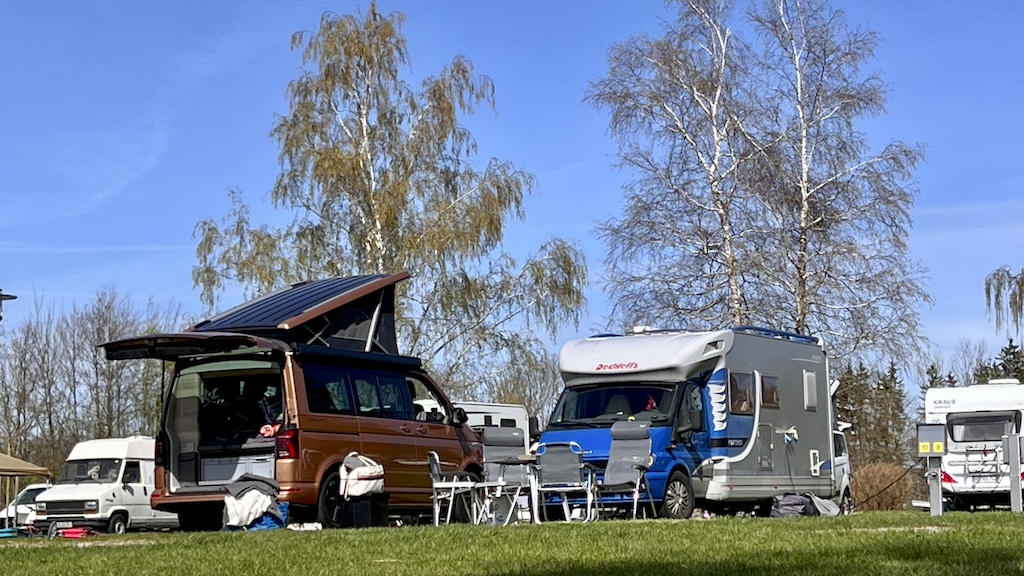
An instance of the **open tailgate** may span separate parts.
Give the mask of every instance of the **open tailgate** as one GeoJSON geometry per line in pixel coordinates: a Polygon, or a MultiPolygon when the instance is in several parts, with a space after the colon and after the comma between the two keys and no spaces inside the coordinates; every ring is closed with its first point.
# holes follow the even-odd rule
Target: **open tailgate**
{"type": "Polygon", "coordinates": [[[173,360],[182,356],[216,353],[254,347],[284,350],[288,349],[284,343],[275,340],[237,333],[204,332],[193,333],[154,334],[109,342],[99,345],[104,349],[107,360],[149,359],[173,360]]]}

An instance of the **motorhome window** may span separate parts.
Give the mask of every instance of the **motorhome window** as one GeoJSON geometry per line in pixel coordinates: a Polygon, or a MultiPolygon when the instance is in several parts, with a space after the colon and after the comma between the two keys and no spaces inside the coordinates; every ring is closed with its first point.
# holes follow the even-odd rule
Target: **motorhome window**
{"type": "Polygon", "coordinates": [[[413,402],[414,419],[422,421],[441,422],[447,421],[447,411],[439,393],[426,383],[417,378],[411,377],[407,377],[407,382],[413,402]]]}
{"type": "Polygon", "coordinates": [[[649,421],[656,425],[667,425],[673,404],[675,385],[667,384],[639,384],[624,384],[568,387],[563,393],[552,416],[551,425],[558,427],[609,427],[614,422],[631,418],[649,421]]]}
{"type": "Polygon", "coordinates": [[[125,465],[122,477],[122,483],[142,483],[140,463],[137,461],[128,461],[125,465]]]}
{"type": "Polygon", "coordinates": [[[805,370],[803,373],[804,395],[804,405],[806,411],[817,411],[817,394],[816,373],[814,372],[805,370]]]}
{"type": "Polygon", "coordinates": [[[729,376],[729,392],[730,412],[734,414],[753,414],[753,409],[752,399],[753,395],[753,377],[752,372],[730,371],[729,376]]]}
{"type": "Polygon", "coordinates": [[[404,377],[396,374],[358,370],[353,372],[358,405],[360,415],[368,416],[410,420],[414,419],[413,411],[410,403],[408,386],[404,377]]]}
{"type": "Polygon", "coordinates": [[[85,459],[83,460],[68,460],[63,466],[54,484],[115,483],[120,475],[122,459],[85,459]]]}
{"type": "Polygon", "coordinates": [[[344,370],[330,366],[305,364],[303,368],[307,404],[310,412],[322,414],[345,415],[354,415],[355,411],[348,392],[344,370]]]}
{"type": "Polygon", "coordinates": [[[947,421],[948,434],[953,441],[958,442],[1000,441],[1002,436],[1014,433],[1020,429],[1020,415],[1016,414],[1007,414],[972,416],[948,416],[947,421]]]}
{"type": "Polygon", "coordinates": [[[778,383],[779,377],[776,375],[760,374],[760,406],[767,408],[780,408],[780,401],[778,383]]]}

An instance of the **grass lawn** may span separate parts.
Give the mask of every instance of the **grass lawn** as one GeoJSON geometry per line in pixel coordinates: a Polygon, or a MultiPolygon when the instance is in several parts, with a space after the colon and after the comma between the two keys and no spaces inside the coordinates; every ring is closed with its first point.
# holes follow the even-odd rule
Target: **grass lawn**
{"type": "Polygon", "coordinates": [[[899,513],[864,513],[842,518],[802,518],[788,519],[722,518],[709,521],[608,521],[591,524],[495,527],[471,526],[384,528],[311,532],[272,531],[245,533],[141,533],[118,537],[101,535],[83,541],[34,539],[0,541],[0,574],[49,575],[91,574],[158,575],[275,575],[304,576],[324,574],[371,576],[441,574],[447,576],[492,574],[501,575],[555,575],[764,574],[793,575],[918,574],[933,576],[948,574],[1024,574],[1024,517],[1005,512],[952,513],[936,519],[919,512],[899,513]]]}

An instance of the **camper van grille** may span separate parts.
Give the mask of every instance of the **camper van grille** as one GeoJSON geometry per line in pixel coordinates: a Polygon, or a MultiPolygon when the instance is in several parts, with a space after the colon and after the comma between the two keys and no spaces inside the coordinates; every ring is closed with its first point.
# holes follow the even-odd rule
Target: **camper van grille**
{"type": "Polygon", "coordinates": [[[85,501],[79,501],[60,501],[46,502],[47,512],[48,516],[63,514],[84,514],[85,506],[85,501]]]}

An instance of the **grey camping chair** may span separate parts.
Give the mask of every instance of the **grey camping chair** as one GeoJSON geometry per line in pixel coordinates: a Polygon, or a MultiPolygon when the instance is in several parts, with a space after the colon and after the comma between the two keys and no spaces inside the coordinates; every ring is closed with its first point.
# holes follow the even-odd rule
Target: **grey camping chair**
{"type": "Polygon", "coordinates": [[[651,423],[644,421],[621,421],[613,424],[611,428],[611,443],[609,459],[601,482],[597,487],[598,495],[632,494],[632,518],[636,519],[641,495],[646,493],[654,516],[654,506],[653,499],[646,475],[654,459],[651,450],[652,443],[649,428],[651,423]]]}
{"type": "Polygon", "coordinates": [[[509,524],[514,517],[518,517],[520,497],[527,493],[528,484],[527,463],[522,459],[526,456],[525,435],[523,429],[511,427],[484,427],[481,432],[483,443],[484,467],[485,480],[477,485],[484,499],[480,521],[488,520],[503,524],[509,524]]]}
{"type": "Polygon", "coordinates": [[[562,443],[544,443],[537,448],[537,463],[536,467],[538,496],[546,517],[547,495],[552,494],[559,495],[565,521],[571,521],[569,501],[570,495],[583,495],[585,499],[585,512],[584,521],[594,520],[595,485],[593,469],[582,461],[583,450],[577,442],[566,442],[562,443]]]}
{"type": "Polygon", "coordinates": [[[470,519],[475,522],[477,517],[477,482],[470,473],[462,471],[450,472],[446,473],[442,471],[438,454],[434,451],[428,451],[427,456],[428,470],[432,485],[433,516],[434,526],[439,525],[443,502],[447,502],[447,509],[445,517],[446,523],[451,523],[453,511],[458,503],[462,504],[470,514],[470,519]]]}

